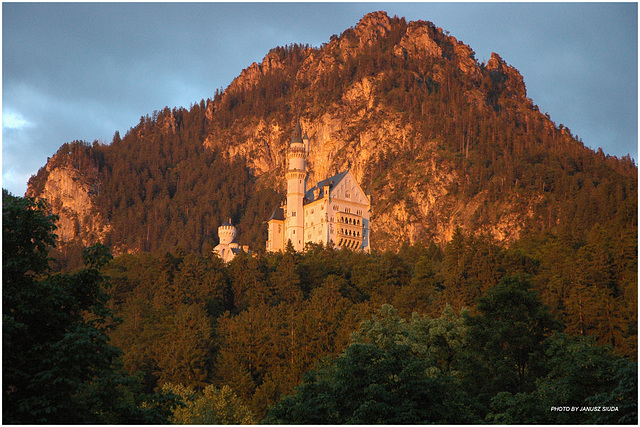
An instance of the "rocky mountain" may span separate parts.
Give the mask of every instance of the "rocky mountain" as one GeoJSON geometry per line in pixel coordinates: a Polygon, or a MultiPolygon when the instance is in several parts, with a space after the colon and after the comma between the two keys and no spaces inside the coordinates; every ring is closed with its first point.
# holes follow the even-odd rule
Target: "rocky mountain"
{"type": "Polygon", "coordinates": [[[26,196],[37,197],[48,201],[51,209],[60,219],[56,233],[62,243],[77,241],[85,246],[104,240],[110,228],[109,223],[96,210],[94,199],[99,190],[100,182],[97,166],[94,162],[77,162],[78,159],[87,160],[89,146],[77,142],[70,144],[64,144],[52,159],[51,157],[45,166],[38,174],[47,178],[40,181],[38,186],[34,186],[32,180],[27,190],[26,196]],[[84,151],[83,155],[78,151],[84,151]]]}
{"type": "Polygon", "coordinates": [[[297,117],[310,138],[310,184],[348,168],[372,195],[372,248],[395,249],[399,242],[448,242],[458,227],[477,233],[486,233],[507,244],[520,238],[525,233],[548,231],[572,233],[578,237],[596,223],[604,223],[621,216],[625,206],[634,211],[637,198],[637,168],[630,158],[617,159],[586,148],[566,127],[556,124],[527,97],[523,76],[495,52],[486,64],[478,62],[471,48],[428,21],[411,22],[376,11],[318,48],[296,45],[273,48],[260,63],[251,64],[224,90],[188,109],[176,108],[156,112],[107,146],[76,143],[77,149],[62,148],[30,181],[27,195],[46,198],[61,219],[60,238],[84,243],[103,240],[121,252],[176,246],[199,251],[216,239],[216,228],[227,215],[239,224],[239,241],[255,248],[264,246],[268,213],[283,197],[286,146],[297,117]]]}

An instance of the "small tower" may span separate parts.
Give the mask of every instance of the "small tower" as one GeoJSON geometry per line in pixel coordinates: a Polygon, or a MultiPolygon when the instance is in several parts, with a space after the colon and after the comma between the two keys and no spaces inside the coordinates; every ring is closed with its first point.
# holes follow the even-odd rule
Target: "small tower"
{"type": "Polygon", "coordinates": [[[236,227],[232,225],[230,217],[225,223],[218,227],[218,236],[221,244],[227,245],[233,242],[236,236],[237,231],[236,227]]]}
{"type": "MultiPolygon", "coordinates": [[[[306,172],[306,149],[305,144],[302,138],[300,122],[298,118],[292,137],[291,142],[287,152],[288,168],[286,173],[287,185],[287,209],[285,223],[285,230],[284,243],[290,240],[293,246],[296,251],[302,251],[304,247],[304,199],[306,188],[307,173],[306,172]]],[[[306,141],[308,145],[308,137],[306,141]]]]}
{"type": "Polygon", "coordinates": [[[305,133],[302,139],[304,147],[305,147],[305,155],[308,156],[310,148],[309,147],[310,140],[306,132],[305,133]]]}
{"type": "Polygon", "coordinates": [[[217,253],[224,262],[228,262],[232,260],[238,252],[242,251],[249,252],[248,246],[241,247],[235,240],[237,229],[231,222],[230,218],[218,228],[218,235],[220,243],[213,249],[213,252],[217,253]]]}

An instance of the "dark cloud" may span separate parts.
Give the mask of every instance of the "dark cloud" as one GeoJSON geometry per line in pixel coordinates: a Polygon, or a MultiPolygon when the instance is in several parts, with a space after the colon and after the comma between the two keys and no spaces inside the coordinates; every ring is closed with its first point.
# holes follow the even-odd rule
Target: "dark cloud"
{"type": "Polygon", "coordinates": [[[224,88],[247,66],[262,59],[271,47],[293,43],[307,43],[317,47],[356,23],[365,13],[385,9],[389,14],[431,21],[473,48],[479,61],[486,61],[494,51],[523,73],[530,98],[557,123],[564,123],[589,146],[620,156],[629,153],[637,159],[637,3],[622,3],[238,3],[3,3],[3,187],[19,195],[25,192],[27,178],[38,170],[62,143],[77,139],[109,141],[116,130],[123,132],[138,122],[140,117],[167,106],[186,106],[212,96],[217,88],[224,88]]]}

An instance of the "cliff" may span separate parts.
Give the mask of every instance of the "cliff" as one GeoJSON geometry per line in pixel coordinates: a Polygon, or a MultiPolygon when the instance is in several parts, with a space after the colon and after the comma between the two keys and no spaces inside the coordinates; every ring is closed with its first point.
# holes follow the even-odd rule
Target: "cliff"
{"type": "Polygon", "coordinates": [[[48,162],[44,169],[40,171],[38,177],[34,176],[29,183],[26,196],[46,199],[52,212],[59,217],[56,233],[61,243],[75,242],[85,246],[104,240],[110,229],[109,225],[98,211],[94,201],[100,187],[100,180],[98,176],[98,167],[79,153],[84,153],[91,148],[81,143],[77,142],[73,144],[65,144],[48,162]]]}

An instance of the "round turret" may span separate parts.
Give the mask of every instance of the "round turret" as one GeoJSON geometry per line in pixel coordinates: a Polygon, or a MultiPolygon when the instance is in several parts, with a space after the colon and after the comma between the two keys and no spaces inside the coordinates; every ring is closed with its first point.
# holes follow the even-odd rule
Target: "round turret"
{"type": "Polygon", "coordinates": [[[227,245],[233,242],[236,236],[237,231],[235,226],[233,226],[230,218],[225,223],[218,227],[218,234],[221,245],[227,245]]]}

